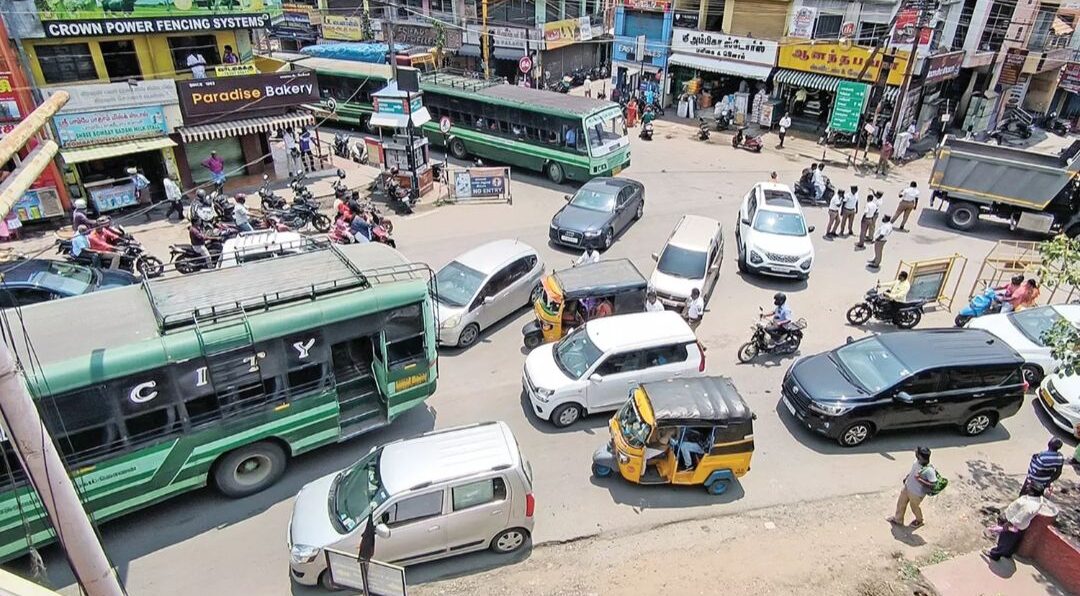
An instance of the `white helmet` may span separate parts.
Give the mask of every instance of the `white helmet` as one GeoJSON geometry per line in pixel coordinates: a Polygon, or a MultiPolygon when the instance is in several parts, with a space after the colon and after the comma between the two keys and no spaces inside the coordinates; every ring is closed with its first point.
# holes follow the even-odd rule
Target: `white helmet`
{"type": "Polygon", "coordinates": [[[86,209],[87,205],[85,200],[83,199],[76,199],[73,203],[75,208],[78,209],[86,209]]]}

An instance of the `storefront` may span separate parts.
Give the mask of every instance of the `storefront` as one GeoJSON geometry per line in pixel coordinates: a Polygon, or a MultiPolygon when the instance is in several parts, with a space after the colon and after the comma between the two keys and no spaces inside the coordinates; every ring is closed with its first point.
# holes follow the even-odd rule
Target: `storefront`
{"type": "MultiPolygon", "coordinates": [[[[491,76],[505,77],[511,82],[516,82],[521,73],[518,67],[518,61],[522,57],[543,49],[542,42],[531,35],[529,29],[503,26],[488,26],[488,33],[491,76]]],[[[470,23],[464,33],[463,45],[457,52],[457,65],[461,69],[479,72],[483,72],[483,62],[481,38],[482,26],[470,23]]]]}
{"type": "Polygon", "coordinates": [[[615,33],[612,52],[612,74],[615,85],[624,92],[654,90],[662,102],[671,98],[673,93],[677,95],[679,90],[673,90],[668,83],[667,71],[668,47],[672,32],[672,5],[666,1],[646,0],[625,0],[624,4],[616,7],[614,29],[615,33]]]}
{"type": "Polygon", "coordinates": [[[1063,67],[1061,76],[1053,104],[1053,111],[1058,112],[1059,117],[1070,121],[1074,127],[1080,118],[1080,62],[1070,62],[1063,67]]]}
{"type": "Polygon", "coordinates": [[[274,22],[270,29],[271,36],[279,41],[281,49],[287,51],[297,51],[306,46],[316,43],[321,22],[321,14],[315,6],[297,3],[282,4],[282,17],[274,22]]]}
{"type": "Polygon", "coordinates": [[[783,45],[779,48],[777,68],[773,75],[773,98],[780,100],[779,111],[790,113],[795,128],[819,131],[826,127],[840,82],[847,80],[873,85],[884,68],[884,93],[870,92],[864,108],[864,115],[874,113],[879,102],[883,102],[880,117],[881,122],[890,116],[898,98],[907,63],[908,52],[890,50],[889,54],[874,53],[871,48],[851,44],[847,42],[823,42],[816,41],[783,45]]]}
{"type": "Polygon", "coordinates": [[[763,114],[769,117],[763,121],[769,125],[781,115],[763,107],[767,103],[767,95],[755,102],[758,92],[767,93],[766,82],[776,62],[778,50],[778,42],[674,27],[669,62],[673,90],[678,94],[697,93],[697,109],[707,109],[728,96],[737,123],[752,122],[761,123],[763,114]]]}
{"type": "Polygon", "coordinates": [[[182,122],[174,83],[170,80],[131,81],[122,83],[80,85],[76,87],[55,86],[44,89],[43,94],[46,98],[61,90],[70,94],[69,102],[52,118],[63,164],[63,174],[72,199],[83,198],[93,210],[103,213],[138,204],[138,199],[129,169],[137,167],[151,182],[150,191],[141,198],[143,203],[163,197],[162,178],[178,173],[173,152],[176,143],[168,137],[182,122]]]}
{"type": "Polygon", "coordinates": [[[544,37],[544,50],[541,54],[541,71],[545,80],[556,81],[578,69],[590,70],[600,64],[600,43],[593,43],[593,31],[589,17],[580,17],[545,23],[543,27],[544,37]]]}
{"type": "Polygon", "coordinates": [[[964,90],[958,83],[958,78],[961,72],[965,55],[964,51],[937,54],[929,57],[922,83],[922,92],[920,102],[913,119],[920,137],[930,133],[935,133],[941,130],[942,126],[950,127],[958,111],[958,106],[964,90]]]}
{"type": "MultiPolygon", "coordinates": [[[[66,191],[63,187],[59,169],[51,163],[30,188],[14,205],[12,209],[23,222],[41,221],[48,218],[62,216],[65,211],[66,191]]],[[[25,79],[17,72],[0,72],[0,139],[11,132],[34,108],[33,100],[25,83],[25,79]]],[[[19,151],[8,164],[4,164],[4,168],[10,170],[16,167],[35,145],[34,140],[27,147],[19,151]]],[[[6,60],[0,60],[0,69],[8,65],[6,60]]]]}
{"type": "Polygon", "coordinates": [[[319,90],[315,74],[310,71],[294,71],[175,82],[184,123],[172,137],[181,143],[176,152],[181,178],[186,187],[209,182],[212,178],[210,171],[202,165],[214,150],[225,163],[225,171],[228,178],[262,175],[270,161],[269,136],[280,131],[315,125],[311,113],[289,111],[305,103],[316,103],[319,98],[319,90]]]}

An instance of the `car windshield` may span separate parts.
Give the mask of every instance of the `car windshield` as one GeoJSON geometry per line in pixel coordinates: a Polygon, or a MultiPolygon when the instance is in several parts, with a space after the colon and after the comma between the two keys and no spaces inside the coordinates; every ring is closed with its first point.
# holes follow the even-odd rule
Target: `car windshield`
{"type": "Polygon", "coordinates": [[[334,519],[345,532],[350,532],[369,516],[371,512],[387,499],[386,489],[382,486],[379,468],[379,460],[381,449],[371,453],[337,476],[331,486],[330,503],[334,519]]]}
{"type": "Polygon", "coordinates": [[[1046,332],[1065,319],[1055,309],[1049,306],[1022,310],[1008,315],[1009,320],[1028,340],[1037,345],[1046,347],[1046,332]]]}
{"type": "Polygon", "coordinates": [[[804,218],[801,214],[766,210],[759,210],[753,224],[753,229],[759,232],[791,236],[805,236],[807,232],[804,218]]]}
{"type": "Polygon", "coordinates": [[[705,252],[694,251],[672,245],[667,245],[660,257],[657,264],[657,270],[665,274],[686,279],[704,279],[707,256],[705,252]]]}
{"type": "Polygon", "coordinates": [[[452,261],[440,270],[436,276],[436,285],[438,301],[449,306],[462,307],[469,303],[484,280],[484,274],[468,267],[456,261],[452,261]]]}
{"type": "Polygon", "coordinates": [[[62,262],[57,261],[49,263],[47,267],[33,272],[27,277],[26,282],[35,286],[48,289],[61,294],[71,296],[85,293],[93,282],[94,277],[91,269],[62,262]]]}
{"type": "Polygon", "coordinates": [[[602,157],[629,143],[624,134],[624,125],[621,110],[616,109],[587,118],[585,128],[588,138],[588,145],[590,154],[595,157],[602,157]]]}
{"type": "Polygon", "coordinates": [[[632,396],[618,412],[617,419],[622,438],[626,441],[628,445],[635,448],[639,448],[643,447],[652,430],[650,425],[643,421],[637,409],[635,401],[632,396]]]}
{"type": "Polygon", "coordinates": [[[564,374],[573,379],[579,379],[602,355],[601,350],[595,346],[589,337],[586,329],[583,325],[568,335],[556,344],[554,351],[554,357],[557,365],[564,374]]]}
{"type": "Polygon", "coordinates": [[[604,184],[602,185],[582,187],[573,197],[569,203],[573,206],[588,210],[609,213],[613,211],[614,209],[618,188],[604,184]]]}
{"type": "Polygon", "coordinates": [[[835,351],[835,357],[841,367],[841,372],[870,393],[876,393],[892,386],[910,374],[909,368],[876,338],[870,338],[849,344],[835,351]]]}

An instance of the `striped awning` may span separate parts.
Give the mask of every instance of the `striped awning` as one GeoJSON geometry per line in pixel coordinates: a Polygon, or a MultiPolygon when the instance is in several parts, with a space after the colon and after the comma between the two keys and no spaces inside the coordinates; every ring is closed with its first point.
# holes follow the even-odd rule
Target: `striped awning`
{"type": "Polygon", "coordinates": [[[284,115],[254,118],[179,128],[178,131],[184,143],[220,139],[259,133],[270,132],[293,127],[308,126],[314,125],[314,116],[309,113],[292,113],[284,115]]]}
{"type": "MultiPolygon", "coordinates": [[[[831,92],[835,92],[840,82],[849,79],[833,76],[781,68],[776,70],[773,76],[773,82],[785,84],[797,87],[803,87],[831,92]]],[[[885,100],[895,102],[900,92],[899,86],[887,85],[885,89],[885,100]]]]}

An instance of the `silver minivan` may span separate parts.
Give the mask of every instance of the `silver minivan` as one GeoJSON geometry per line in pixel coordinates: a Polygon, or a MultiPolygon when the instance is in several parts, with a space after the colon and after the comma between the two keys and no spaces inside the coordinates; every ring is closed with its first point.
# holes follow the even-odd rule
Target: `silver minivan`
{"type": "Polygon", "coordinates": [[[508,239],[489,242],[462,254],[442,268],[436,275],[440,344],[465,348],[476,342],[482,330],[488,328],[532,302],[533,293],[539,286],[544,270],[544,264],[535,249],[521,241],[508,239]]]}
{"type": "Polygon", "coordinates": [[[296,583],[333,588],[326,567],[325,548],[356,554],[369,517],[376,523],[374,559],[403,566],[485,549],[504,554],[516,552],[526,544],[533,528],[534,501],[531,469],[509,427],[500,421],[441,430],[376,447],[351,467],[306,484],[296,497],[289,526],[290,574],[296,583]]]}

